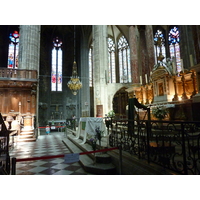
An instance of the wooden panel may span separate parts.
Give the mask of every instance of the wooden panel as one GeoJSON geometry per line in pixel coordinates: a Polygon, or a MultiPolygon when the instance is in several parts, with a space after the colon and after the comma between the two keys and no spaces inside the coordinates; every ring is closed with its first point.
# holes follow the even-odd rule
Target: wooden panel
{"type": "Polygon", "coordinates": [[[103,117],[103,105],[97,105],[96,107],[97,113],[96,117],[103,117]]]}

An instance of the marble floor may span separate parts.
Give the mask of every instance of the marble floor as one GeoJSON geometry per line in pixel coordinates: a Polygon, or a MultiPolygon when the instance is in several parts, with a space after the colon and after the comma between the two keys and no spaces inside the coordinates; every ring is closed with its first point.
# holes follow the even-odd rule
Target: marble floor
{"type": "MultiPolygon", "coordinates": [[[[67,147],[66,147],[62,141],[63,137],[66,137],[63,132],[51,132],[51,134],[49,135],[40,135],[36,141],[37,142],[21,142],[15,143],[15,144],[14,148],[10,151],[10,157],[23,158],[27,158],[47,156],[54,155],[59,155],[71,153],[67,147]]],[[[62,158],[58,158],[41,160],[17,162],[16,165],[16,175],[89,175],[88,172],[87,174],[78,162],[68,164],[64,163],[64,157],[62,158]]]]}

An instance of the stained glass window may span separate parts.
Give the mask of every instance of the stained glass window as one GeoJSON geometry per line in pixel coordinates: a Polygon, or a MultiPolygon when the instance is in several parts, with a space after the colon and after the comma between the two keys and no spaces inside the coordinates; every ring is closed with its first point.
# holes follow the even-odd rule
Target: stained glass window
{"type": "Polygon", "coordinates": [[[55,40],[53,40],[52,59],[52,63],[51,80],[51,91],[62,91],[62,48],[61,50],[62,45],[62,41],[58,39],[58,37],[57,36],[55,40]]]}
{"type": "Polygon", "coordinates": [[[130,83],[131,81],[131,76],[130,59],[130,49],[127,41],[125,37],[123,36],[121,36],[118,42],[118,48],[119,64],[119,69],[120,79],[120,83],[130,83]]]}
{"type": "Polygon", "coordinates": [[[8,52],[8,66],[6,67],[11,68],[18,68],[18,58],[19,42],[19,35],[18,31],[14,31],[14,32],[10,34],[9,38],[10,40],[8,52]]]}
{"type": "Polygon", "coordinates": [[[114,41],[110,38],[108,38],[108,54],[109,68],[108,72],[109,80],[110,83],[116,83],[116,78],[115,63],[115,46],[114,41]]]}
{"type": "Polygon", "coordinates": [[[178,27],[174,26],[174,27],[170,29],[168,37],[169,44],[170,56],[172,58],[174,57],[175,58],[176,66],[177,73],[180,73],[181,69],[182,71],[181,66],[180,50],[180,46],[179,44],[180,42],[179,31],[178,27]]]}
{"type": "Polygon", "coordinates": [[[91,47],[89,50],[89,86],[92,87],[93,85],[93,50],[91,47]]]}
{"type": "Polygon", "coordinates": [[[155,61],[158,62],[158,59],[157,59],[161,53],[164,57],[165,58],[161,61],[166,62],[166,55],[165,40],[164,35],[162,30],[160,29],[158,29],[155,34],[154,37],[154,45],[155,57],[155,61]]]}

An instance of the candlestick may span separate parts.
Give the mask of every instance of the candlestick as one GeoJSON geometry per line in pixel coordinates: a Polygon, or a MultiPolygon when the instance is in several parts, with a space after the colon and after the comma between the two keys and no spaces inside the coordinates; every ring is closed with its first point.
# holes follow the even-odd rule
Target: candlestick
{"type": "Polygon", "coordinates": [[[142,86],[142,76],[140,76],[140,83],[142,86]]]}
{"type": "Polygon", "coordinates": [[[145,76],[146,84],[148,84],[148,80],[147,75],[146,73],[145,76]]]}
{"type": "Polygon", "coordinates": [[[194,66],[192,53],[190,56],[190,65],[191,67],[194,66]]]}
{"type": "Polygon", "coordinates": [[[184,72],[183,61],[183,59],[181,59],[181,66],[182,72],[184,72]]]}

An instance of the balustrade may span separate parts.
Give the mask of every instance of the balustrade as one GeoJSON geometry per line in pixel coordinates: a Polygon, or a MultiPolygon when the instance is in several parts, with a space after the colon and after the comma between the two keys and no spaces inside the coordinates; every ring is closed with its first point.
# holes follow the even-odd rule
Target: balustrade
{"type": "Polygon", "coordinates": [[[2,68],[1,68],[0,69],[0,78],[6,78],[11,79],[9,78],[25,79],[37,79],[37,70],[33,70],[19,69],[2,68]]]}
{"type": "Polygon", "coordinates": [[[136,156],[140,159],[145,159],[149,162],[153,162],[157,164],[181,174],[187,174],[191,175],[200,174],[200,122],[167,121],[148,120],[132,121],[126,121],[115,121],[110,128],[111,132],[109,136],[109,144],[111,147],[120,146],[123,150],[128,152],[131,154],[136,156]],[[133,126],[128,125],[133,124],[133,126]],[[133,127],[131,130],[130,127],[133,127]]]}

